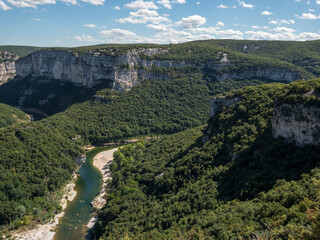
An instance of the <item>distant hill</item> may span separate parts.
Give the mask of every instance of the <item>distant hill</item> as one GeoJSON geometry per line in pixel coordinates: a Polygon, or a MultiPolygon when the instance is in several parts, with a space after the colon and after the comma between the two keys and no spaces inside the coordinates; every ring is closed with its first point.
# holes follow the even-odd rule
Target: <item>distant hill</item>
{"type": "Polygon", "coordinates": [[[0,51],[7,51],[15,54],[19,56],[19,57],[23,57],[28,55],[40,49],[43,49],[40,47],[31,46],[27,46],[9,45],[2,45],[4,46],[0,46],[0,51]]]}

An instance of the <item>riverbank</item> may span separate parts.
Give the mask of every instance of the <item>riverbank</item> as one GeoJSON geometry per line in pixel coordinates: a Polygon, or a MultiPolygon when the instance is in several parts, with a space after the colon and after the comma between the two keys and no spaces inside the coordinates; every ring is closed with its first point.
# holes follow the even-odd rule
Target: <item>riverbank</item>
{"type": "Polygon", "coordinates": [[[62,198],[60,202],[60,204],[62,208],[62,212],[58,214],[49,222],[48,223],[39,225],[31,229],[29,229],[22,231],[18,231],[13,233],[13,239],[18,240],[51,240],[53,239],[55,234],[54,230],[59,223],[59,219],[64,216],[64,211],[63,211],[67,206],[69,200],[70,202],[76,197],[77,193],[74,189],[75,185],[75,181],[77,177],[76,173],[72,182],[66,185],[66,186],[63,190],[64,193],[62,198]]]}
{"type": "Polygon", "coordinates": [[[96,209],[100,209],[105,205],[106,201],[104,197],[106,193],[106,181],[113,178],[111,176],[110,166],[113,160],[113,156],[114,152],[118,150],[118,148],[114,148],[106,151],[101,152],[94,157],[93,164],[96,168],[98,168],[101,173],[103,177],[103,184],[101,192],[98,195],[92,202],[92,206],[96,209]]]}

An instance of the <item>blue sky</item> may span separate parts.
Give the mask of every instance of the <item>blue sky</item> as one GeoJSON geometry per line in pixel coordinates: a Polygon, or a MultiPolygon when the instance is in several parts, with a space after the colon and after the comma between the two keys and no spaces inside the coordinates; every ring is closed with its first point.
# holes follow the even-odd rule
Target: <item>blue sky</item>
{"type": "Polygon", "coordinates": [[[135,0],[131,1],[119,0],[0,0],[0,45],[12,44],[17,45],[50,46],[76,46],[106,43],[175,43],[203,39],[257,39],[280,40],[294,40],[298,41],[320,39],[320,0],[172,0],[135,0]]]}

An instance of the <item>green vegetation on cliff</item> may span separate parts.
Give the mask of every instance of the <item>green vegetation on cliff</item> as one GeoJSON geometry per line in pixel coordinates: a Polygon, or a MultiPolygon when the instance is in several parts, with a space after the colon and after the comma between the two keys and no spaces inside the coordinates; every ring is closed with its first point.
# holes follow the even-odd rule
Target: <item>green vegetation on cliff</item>
{"type": "Polygon", "coordinates": [[[5,51],[18,55],[19,57],[23,57],[32,53],[36,51],[41,49],[41,47],[26,46],[10,45],[3,45],[1,46],[0,47],[0,51],[5,51]]]}
{"type": "Polygon", "coordinates": [[[213,95],[248,85],[255,85],[267,82],[260,80],[247,80],[237,81],[231,80],[220,82],[216,82],[209,78],[205,78],[200,74],[186,74],[172,79],[155,81],[145,81],[128,92],[122,93],[105,89],[99,92],[89,101],[73,105],[65,111],[43,120],[44,123],[51,124],[71,138],[79,134],[83,137],[77,141],[80,144],[86,144],[91,143],[98,144],[138,136],[152,134],[168,134],[178,132],[191,127],[195,127],[203,124],[207,121],[209,101],[213,95]]]}
{"type": "Polygon", "coordinates": [[[99,213],[100,220],[95,230],[96,237],[104,239],[121,239],[126,237],[130,239],[317,239],[319,232],[319,195],[320,189],[319,148],[312,146],[300,148],[281,139],[274,140],[271,132],[270,119],[272,115],[275,95],[286,86],[279,84],[269,84],[232,91],[229,96],[241,96],[241,101],[234,105],[223,109],[221,113],[208,121],[211,132],[209,140],[203,143],[202,139],[204,127],[200,127],[164,137],[159,140],[138,143],[133,146],[125,146],[115,154],[115,159],[111,169],[113,177],[106,205],[99,213]]]}
{"type": "Polygon", "coordinates": [[[0,129],[0,225],[9,224],[9,227],[18,227],[22,225],[27,225],[34,221],[45,221],[61,210],[59,203],[61,196],[57,195],[59,190],[71,179],[71,174],[76,168],[75,158],[82,152],[76,144],[62,136],[56,129],[51,126],[38,123],[23,123],[25,124],[15,125],[0,129]]]}
{"type": "Polygon", "coordinates": [[[21,111],[17,109],[10,106],[4,104],[0,104],[0,128],[5,127],[9,125],[12,125],[16,123],[25,122],[30,121],[30,117],[28,115],[21,111]]]}

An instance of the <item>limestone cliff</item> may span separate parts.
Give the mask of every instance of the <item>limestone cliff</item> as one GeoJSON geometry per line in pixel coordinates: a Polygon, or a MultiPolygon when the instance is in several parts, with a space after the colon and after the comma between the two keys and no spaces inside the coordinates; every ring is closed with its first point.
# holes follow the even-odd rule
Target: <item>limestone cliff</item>
{"type": "Polygon", "coordinates": [[[40,50],[26,57],[20,59],[16,62],[17,76],[20,77],[44,78],[68,81],[80,86],[91,87],[97,85],[106,80],[111,80],[113,83],[113,88],[121,91],[125,91],[144,80],[160,79],[164,79],[168,77],[164,70],[161,74],[153,70],[156,68],[160,68],[164,69],[190,67],[196,67],[205,71],[220,81],[227,79],[246,79],[256,77],[265,78],[277,81],[285,81],[290,82],[302,78],[300,73],[281,68],[271,67],[258,67],[237,71],[229,71],[230,68],[237,68],[242,63],[235,63],[229,60],[226,53],[219,52],[217,57],[219,60],[215,59],[196,64],[183,61],[164,60],[157,60],[157,58],[149,58],[160,54],[165,55],[168,50],[164,48],[141,48],[132,49],[120,54],[111,52],[107,53],[96,50],[92,50],[82,54],[65,50],[40,50]]]}
{"type": "Polygon", "coordinates": [[[0,85],[7,82],[9,78],[10,79],[13,79],[15,76],[16,71],[15,68],[15,62],[18,58],[18,56],[13,54],[9,52],[3,51],[5,52],[0,52],[0,85]]]}
{"type": "Polygon", "coordinates": [[[311,145],[320,145],[320,108],[315,106],[306,106],[302,104],[297,105],[293,105],[285,103],[276,103],[274,109],[272,120],[272,128],[273,134],[275,138],[279,136],[283,137],[291,142],[295,142],[298,146],[311,145]]]}

